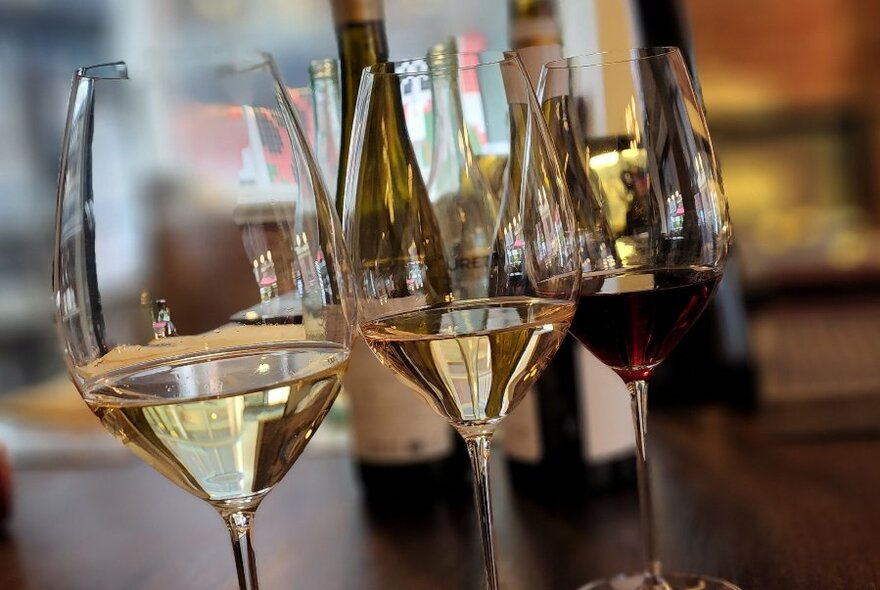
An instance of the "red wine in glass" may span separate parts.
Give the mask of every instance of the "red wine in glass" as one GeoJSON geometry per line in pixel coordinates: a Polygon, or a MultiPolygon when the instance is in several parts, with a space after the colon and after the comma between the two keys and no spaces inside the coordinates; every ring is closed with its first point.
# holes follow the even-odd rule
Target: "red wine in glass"
{"type": "Polygon", "coordinates": [[[644,564],[640,572],[593,581],[580,590],[650,589],[655,590],[740,590],[734,584],[706,575],[665,572],[656,549],[647,452],[648,382],[655,368],[662,363],[704,311],[720,281],[730,245],[731,232],[728,208],[700,102],[681,53],[675,48],[646,48],[619,53],[579,56],[544,64],[538,92],[568,182],[579,221],[578,232],[595,240],[581,239],[581,266],[590,269],[583,277],[577,310],[569,331],[627,384],[635,434],[644,564]],[[586,179],[573,174],[571,167],[588,167],[586,179]]]}
{"type": "Polygon", "coordinates": [[[584,279],[576,313],[569,331],[604,363],[611,368],[627,382],[647,379],[655,367],[666,358],[704,310],[722,276],[717,269],[690,268],[623,271],[618,274],[584,279]]]}

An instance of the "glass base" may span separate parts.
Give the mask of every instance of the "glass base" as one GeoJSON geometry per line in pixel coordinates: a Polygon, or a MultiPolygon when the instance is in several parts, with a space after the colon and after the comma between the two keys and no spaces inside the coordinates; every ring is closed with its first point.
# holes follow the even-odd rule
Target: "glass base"
{"type": "Polygon", "coordinates": [[[702,575],[685,573],[667,573],[662,576],[666,584],[649,586],[644,583],[644,573],[626,575],[622,574],[608,579],[594,581],[580,588],[580,590],[741,590],[738,586],[723,580],[702,575]]]}

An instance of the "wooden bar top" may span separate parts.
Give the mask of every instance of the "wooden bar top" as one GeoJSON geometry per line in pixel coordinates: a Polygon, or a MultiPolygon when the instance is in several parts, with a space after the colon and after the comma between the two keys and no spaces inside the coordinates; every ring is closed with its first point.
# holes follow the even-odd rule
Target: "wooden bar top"
{"type": "MultiPolygon", "coordinates": [[[[880,437],[784,440],[770,436],[757,419],[716,409],[654,413],[649,426],[660,555],[669,569],[700,571],[729,578],[746,589],[788,590],[880,589],[880,437]]],[[[0,541],[0,590],[236,589],[232,556],[224,524],[209,506],[183,492],[147,467],[135,461],[106,467],[24,469],[15,472],[15,513],[0,541]]],[[[428,512],[377,516],[363,508],[350,459],[343,455],[306,454],[265,501],[257,514],[255,534],[263,590],[478,589],[481,581],[481,558],[477,526],[471,504],[441,505],[428,512]]],[[[548,506],[518,496],[509,487],[500,456],[492,464],[499,574],[504,590],[573,589],[598,576],[638,569],[640,558],[637,500],[633,490],[587,498],[574,506],[548,506]]]]}

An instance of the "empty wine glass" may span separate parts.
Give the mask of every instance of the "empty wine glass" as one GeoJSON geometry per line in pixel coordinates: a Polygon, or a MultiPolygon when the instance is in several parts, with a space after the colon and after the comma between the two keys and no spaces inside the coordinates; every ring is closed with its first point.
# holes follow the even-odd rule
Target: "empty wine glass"
{"type": "Polygon", "coordinates": [[[704,116],[679,51],[674,48],[648,48],[628,52],[590,55],[549,62],[542,70],[538,94],[574,202],[580,230],[600,240],[582,244],[599,264],[585,265],[580,300],[570,330],[587,348],[621,377],[629,388],[635,433],[645,564],[645,572],[596,582],[585,587],[594,590],[667,590],[737,588],[728,582],[700,575],[663,572],[656,553],[646,445],[647,417],[647,380],[705,309],[722,275],[730,239],[728,209],[704,116]]]}
{"type": "Polygon", "coordinates": [[[355,312],[338,221],[271,57],[264,53],[226,61],[158,56],[130,69],[121,62],[82,68],[74,76],[64,140],[59,181],[53,283],[60,337],[71,378],[91,410],[129,449],[178,486],[215,507],[230,529],[240,588],[254,589],[258,586],[250,524],[261,501],[290,469],[320,424],[338,392],[349,354],[355,312]]]}
{"type": "Polygon", "coordinates": [[[428,59],[378,64],[365,70],[360,85],[344,193],[344,217],[358,296],[361,335],[378,358],[410,383],[419,394],[465,438],[474,469],[475,499],[480,522],[487,587],[497,589],[487,468],[490,441],[498,424],[520,401],[560,345],[572,316],[581,274],[572,211],[538,106],[520,61],[512,54],[446,54],[434,51],[428,59]],[[473,104],[505,122],[493,126],[495,146],[505,146],[503,181],[497,194],[476,163],[473,137],[487,130],[468,123],[463,111],[473,104]],[[429,168],[423,172],[411,146],[432,136],[429,168]]]}

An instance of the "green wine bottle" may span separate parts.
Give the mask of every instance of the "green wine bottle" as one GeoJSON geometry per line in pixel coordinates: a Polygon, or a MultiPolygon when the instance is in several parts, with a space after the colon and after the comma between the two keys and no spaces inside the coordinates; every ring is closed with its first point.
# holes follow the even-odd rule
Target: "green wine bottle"
{"type": "MultiPolygon", "coordinates": [[[[452,295],[446,260],[435,216],[424,213],[431,211],[428,195],[412,145],[407,138],[400,84],[373,83],[371,106],[365,124],[381,126],[368,130],[367,135],[383,134],[382,146],[365,146],[370,155],[359,160],[357,187],[346,187],[349,141],[362,68],[388,57],[380,1],[338,0],[334,5],[342,68],[343,118],[342,154],[340,160],[337,208],[347,210],[346,238],[351,246],[357,245],[359,259],[352,262],[369,270],[367,274],[387,291],[389,298],[419,290],[426,303],[442,302],[452,295]],[[407,260],[409,265],[392,264],[401,259],[407,260]]],[[[371,509],[396,511],[427,506],[456,490],[449,483],[464,480],[453,450],[456,436],[449,425],[426,405],[417,394],[380,363],[359,338],[353,348],[343,388],[350,395],[354,454],[364,499],[371,509]]]]}

